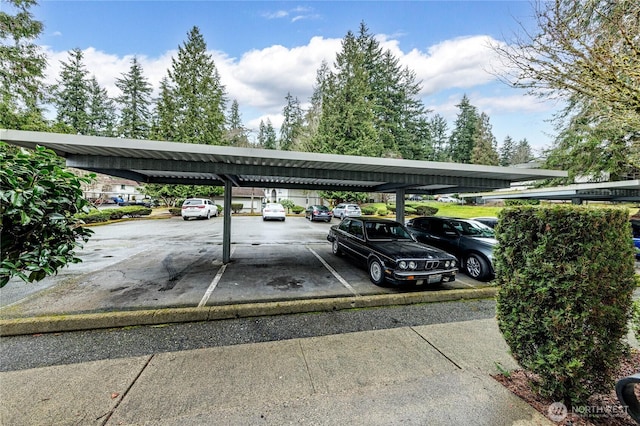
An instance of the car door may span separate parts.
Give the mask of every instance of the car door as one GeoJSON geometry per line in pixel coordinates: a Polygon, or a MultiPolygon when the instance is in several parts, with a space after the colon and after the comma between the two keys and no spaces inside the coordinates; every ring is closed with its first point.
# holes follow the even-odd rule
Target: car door
{"type": "Polygon", "coordinates": [[[460,234],[456,228],[448,221],[444,220],[434,220],[430,222],[428,233],[427,233],[430,244],[456,256],[460,258],[461,253],[460,246],[460,234]]]}

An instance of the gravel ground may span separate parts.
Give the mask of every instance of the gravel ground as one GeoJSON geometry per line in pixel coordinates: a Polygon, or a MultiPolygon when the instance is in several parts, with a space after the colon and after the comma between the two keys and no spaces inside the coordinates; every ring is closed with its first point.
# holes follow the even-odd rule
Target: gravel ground
{"type": "Polygon", "coordinates": [[[97,360],[129,357],[210,347],[223,346],[374,330],[491,318],[495,316],[495,300],[476,300],[472,301],[440,303],[316,313],[262,317],[195,323],[174,324],[159,326],[142,326],[129,328],[8,337],[0,338],[0,371],[9,371],[64,364],[70,364],[97,360]]]}

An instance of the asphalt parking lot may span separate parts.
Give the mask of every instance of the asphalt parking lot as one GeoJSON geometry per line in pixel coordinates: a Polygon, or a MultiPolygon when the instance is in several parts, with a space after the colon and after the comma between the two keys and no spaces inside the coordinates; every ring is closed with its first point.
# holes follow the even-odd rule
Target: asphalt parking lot
{"type": "Polygon", "coordinates": [[[95,234],[78,254],[83,261],[61,270],[58,275],[37,283],[27,284],[15,279],[0,290],[0,319],[36,316],[176,307],[197,307],[244,303],[337,297],[356,297],[369,295],[483,287],[489,284],[472,280],[461,272],[454,283],[412,289],[376,286],[370,282],[366,270],[356,265],[347,258],[334,256],[326,236],[331,225],[339,222],[311,222],[301,217],[288,217],[285,222],[264,222],[257,216],[233,216],[231,228],[231,263],[222,265],[222,218],[184,221],[179,217],[159,219],[143,219],[93,227],[95,234]]]}

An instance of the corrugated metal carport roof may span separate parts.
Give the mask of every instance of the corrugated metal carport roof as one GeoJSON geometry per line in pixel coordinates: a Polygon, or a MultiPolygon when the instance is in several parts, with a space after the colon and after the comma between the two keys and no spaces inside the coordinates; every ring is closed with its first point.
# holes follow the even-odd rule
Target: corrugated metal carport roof
{"type": "Polygon", "coordinates": [[[484,191],[508,187],[514,182],[566,176],[566,172],[537,169],[509,168],[477,165],[312,153],[154,141],[24,131],[0,129],[0,140],[32,149],[37,145],[45,146],[65,158],[68,166],[135,180],[144,183],[162,183],[224,185],[226,181],[240,187],[271,187],[372,192],[394,192],[402,190],[407,192],[429,194],[484,191]]]}

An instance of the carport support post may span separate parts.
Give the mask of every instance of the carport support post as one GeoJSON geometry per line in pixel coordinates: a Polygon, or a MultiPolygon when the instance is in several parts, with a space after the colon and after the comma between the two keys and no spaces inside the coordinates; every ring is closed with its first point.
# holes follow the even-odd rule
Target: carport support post
{"type": "Polygon", "coordinates": [[[398,189],[396,192],[396,221],[401,223],[404,224],[405,196],[405,190],[403,189],[398,189]]]}
{"type": "Polygon", "coordinates": [[[230,262],[231,221],[231,217],[232,209],[231,211],[232,197],[232,182],[229,180],[225,180],[224,191],[224,204],[223,227],[223,264],[226,264],[230,262]]]}

